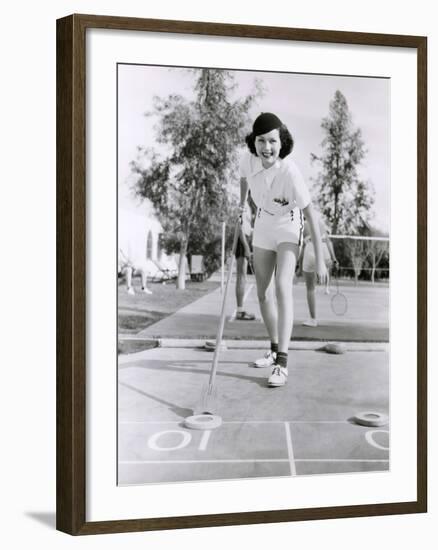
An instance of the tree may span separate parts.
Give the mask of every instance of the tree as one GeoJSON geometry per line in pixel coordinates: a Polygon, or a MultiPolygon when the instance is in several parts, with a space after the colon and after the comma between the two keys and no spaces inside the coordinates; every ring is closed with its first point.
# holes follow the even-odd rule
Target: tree
{"type": "Polygon", "coordinates": [[[132,163],[132,170],[139,176],[134,190],[140,197],[150,199],[164,231],[163,244],[167,252],[174,251],[179,252],[180,260],[177,287],[181,289],[185,287],[185,258],[192,242],[196,242],[198,250],[191,250],[197,254],[220,234],[220,223],[231,216],[233,209],[233,195],[229,191],[232,184],[237,188],[237,147],[243,143],[245,129],[248,123],[248,112],[260,90],[256,85],[255,91],[243,98],[231,99],[236,87],[232,74],[227,71],[211,69],[195,69],[194,100],[190,101],[180,95],[172,94],[165,98],[154,97],[154,110],[146,115],[158,117],[157,142],[166,148],[167,154],[161,155],[154,149],[140,150],[141,158],[132,163]]]}
{"type": "Polygon", "coordinates": [[[345,238],[345,248],[348,254],[354,271],[355,281],[356,286],[361,272],[364,264],[367,257],[367,246],[364,240],[360,239],[355,239],[345,238]]]}
{"type": "Polygon", "coordinates": [[[373,283],[375,282],[375,278],[376,270],[382,262],[383,265],[383,262],[389,271],[389,241],[387,233],[375,227],[368,226],[366,233],[370,238],[365,240],[366,244],[367,259],[370,271],[371,271],[370,278],[373,283]]]}
{"type": "Polygon", "coordinates": [[[362,233],[361,229],[366,225],[370,216],[370,209],[374,201],[374,190],[371,182],[365,182],[360,179],[358,172],[358,168],[366,153],[360,129],[353,127],[352,119],[346,99],[340,91],[336,91],[334,98],[330,103],[329,110],[329,116],[323,119],[321,125],[325,136],[321,144],[323,151],[321,157],[311,153],[311,161],[319,163],[321,169],[315,180],[316,199],[323,215],[329,224],[332,234],[346,233],[351,234],[362,233]]]}
{"type": "Polygon", "coordinates": [[[389,256],[389,242],[381,240],[368,240],[367,243],[368,253],[368,257],[370,261],[371,267],[371,280],[374,284],[375,280],[375,274],[376,270],[380,263],[383,258],[389,256]]]}

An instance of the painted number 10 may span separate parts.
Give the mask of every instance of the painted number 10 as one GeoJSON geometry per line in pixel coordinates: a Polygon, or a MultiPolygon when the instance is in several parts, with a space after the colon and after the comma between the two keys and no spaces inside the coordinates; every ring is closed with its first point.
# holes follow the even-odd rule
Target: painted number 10
{"type": "MultiPolygon", "coordinates": [[[[182,449],[188,446],[192,440],[192,435],[190,432],[181,430],[168,430],[155,433],[149,438],[147,443],[149,448],[155,451],[173,451],[182,449]],[[169,434],[175,434],[175,438],[177,441],[173,446],[159,446],[160,439],[169,434]]],[[[198,446],[198,451],[205,451],[207,447],[211,433],[211,430],[204,430],[198,446]]]]}

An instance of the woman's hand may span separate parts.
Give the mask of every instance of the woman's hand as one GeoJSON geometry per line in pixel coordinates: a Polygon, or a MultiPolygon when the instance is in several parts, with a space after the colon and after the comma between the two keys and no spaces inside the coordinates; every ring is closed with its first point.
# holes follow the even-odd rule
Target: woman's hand
{"type": "Polygon", "coordinates": [[[306,217],[311,238],[314,248],[316,258],[315,267],[315,273],[318,284],[326,284],[328,280],[328,273],[323,256],[323,252],[321,236],[318,219],[311,204],[310,204],[303,209],[304,216],[306,217]]]}
{"type": "Polygon", "coordinates": [[[248,259],[249,260],[251,260],[251,250],[248,245],[245,245],[244,248],[244,257],[248,259]]]}
{"type": "Polygon", "coordinates": [[[317,280],[318,283],[322,285],[326,284],[328,280],[328,271],[324,261],[317,261],[316,264],[315,268],[315,272],[317,280]]]}

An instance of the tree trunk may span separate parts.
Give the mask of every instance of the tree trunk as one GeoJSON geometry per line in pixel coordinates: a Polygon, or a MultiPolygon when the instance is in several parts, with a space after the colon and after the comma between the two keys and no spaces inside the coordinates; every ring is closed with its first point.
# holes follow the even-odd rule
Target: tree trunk
{"type": "Polygon", "coordinates": [[[180,253],[178,270],[177,285],[177,290],[185,290],[186,268],[186,262],[187,244],[187,240],[185,236],[180,242],[180,253]]]}
{"type": "Polygon", "coordinates": [[[336,191],[334,198],[334,217],[333,230],[333,234],[337,234],[338,232],[338,222],[339,224],[338,215],[338,194],[336,191]]]}
{"type": "Polygon", "coordinates": [[[359,285],[358,284],[359,276],[360,273],[360,270],[354,269],[355,282],[355,286],[359,285]]]}

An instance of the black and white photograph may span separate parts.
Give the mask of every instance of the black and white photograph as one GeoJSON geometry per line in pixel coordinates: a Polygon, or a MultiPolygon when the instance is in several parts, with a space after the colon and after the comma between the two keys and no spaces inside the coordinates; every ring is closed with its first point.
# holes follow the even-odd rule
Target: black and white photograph
{"type": "Polygon", "coordinates": [[[438,520],[437,461],[438,373],[433,333],[438,310],[434,237],[438,235],[437,197],[438,137],[435,99],[438,94],[438,28],[432,2],[403,4],[392,0],[361,5],[343,0],[303,2],[238,2],[81,0],[38,3],[21,1],[5,3],[2,33],[2,153],[3,317],[2,538],[5,549],[84,550],[156,549],[161,550],[265,550],[273,545],[308,550],[432,550],[436,545],[438,520]]]}
{"type": "Polygon", "coordinates": [[[427,512],[427,40],[425,36],[181,20],[74,14],[57,19],[56,158],[57,341],[56,430],[57,530],[76,535],[264,524],[295,522],[298,530],[307,520],[348,519],[427,512]]]}
{"type": "Polygon", "coordinates": [[[296,73],[117,63],[117,482],[119,486],[183,482],[390,472],[390,194],[390,121],[391,79],[356,75],[296,73]]]}

